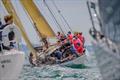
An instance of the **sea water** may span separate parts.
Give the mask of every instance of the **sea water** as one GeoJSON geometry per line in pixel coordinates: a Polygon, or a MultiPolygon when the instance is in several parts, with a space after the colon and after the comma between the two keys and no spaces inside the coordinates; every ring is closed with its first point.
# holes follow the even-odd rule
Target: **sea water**
{"type": "Polygon", "coordinates": [[[52,66],[48,65],[41,65],[41,67],[34,67],[29,64],[28,59],[28,55],[27,53],[30,51],[27,51],[27,48],[24,48],[25,53],[26,51],[26,59],[25,63],[23,67],[23,69],[19,77],[19,80],[102,80],[102,78],[100,74],[99,70],[96,64],[95,55],[94,57],[94,53],[90,48],[92,47],[87,47],[89,52],[90,53],[85,54],[87,55],[87,61],[86,59],[85,64],[80,65],[82,64],[67,66],[62,66],[56,65],[52,66]]]}

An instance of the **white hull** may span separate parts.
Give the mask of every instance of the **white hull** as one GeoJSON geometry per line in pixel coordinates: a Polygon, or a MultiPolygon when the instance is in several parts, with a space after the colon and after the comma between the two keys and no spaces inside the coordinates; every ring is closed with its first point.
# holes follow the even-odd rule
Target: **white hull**
{"type": "Polygon", "coordinates": [[[65,62],[59,65],[63,66],[70,65],[80,64],[84,64],[86,59],[86,54],[83,55],[73,60],[66,62],[65,62]]]}
{"type": "Polygon", "coordinates": [[[0,54],[0,80],[17,80],[18,77],[21,71],[24,61],[24,53],[19,51],[13,50],[9,51],[3,53],[5,54],[0,54]]]}

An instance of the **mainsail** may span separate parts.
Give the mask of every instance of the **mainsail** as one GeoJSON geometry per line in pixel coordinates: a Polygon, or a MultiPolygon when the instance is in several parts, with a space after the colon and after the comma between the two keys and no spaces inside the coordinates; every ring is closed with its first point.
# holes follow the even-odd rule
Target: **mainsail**
{"type": "Polygon", "coordinates": [[[39,33],[41,38],[48,37],[54,37],[55,35],[53,31],[50,26],[44,18],[40,12],[37,8],[33,1],[31,0],[20,0],[21,3],[24,7],[30,16],[35,25],[36,28],[39,33]]]}
{"type": "MultiPolygon", "coordinates": [[[[12,14],[14,18],[14,22],[20,30],[22,35],[24,39],[27,44],[28,48],[30,49],[32,53],[36,53],[36,52],[33,47],[26,34],[24,30],[24,28],[21,22],[14,9],[12,4],[11,4],[10,0],[2,0],[3,3],[9,14],[12,14]]],[[[35,56],[37,55],[35,54],[34,54],[35,56]]]]}

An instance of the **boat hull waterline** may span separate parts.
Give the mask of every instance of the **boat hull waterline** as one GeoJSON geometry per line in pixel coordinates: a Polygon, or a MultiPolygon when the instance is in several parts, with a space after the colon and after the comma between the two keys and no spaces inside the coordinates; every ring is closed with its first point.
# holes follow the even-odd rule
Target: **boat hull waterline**
{"type": "Polygon", "coordinates": [[[83,55],[79,56],[81,57],[77,57],[77,58],[70,61],[65,62],[60,64],[62,66],[74,65],[79,64],[84,64],[86,59],[86,54],[83,55]]]}

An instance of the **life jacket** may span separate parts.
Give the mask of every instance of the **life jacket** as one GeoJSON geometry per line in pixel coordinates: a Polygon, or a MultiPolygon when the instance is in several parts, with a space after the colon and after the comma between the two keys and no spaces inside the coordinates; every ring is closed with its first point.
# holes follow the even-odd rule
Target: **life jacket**
{"type": "Polygon", "coordinates": [[[72,41],[74,42],[71,43],[73,43],[76,50],[78,49],[77,43],[78,43],[76,39],[72,41]]]}
{"type": "Polygon", "coordinates": [[[83,47],[83,45],[82,41],[78,38],[77,39],[77,43],[80,43],[80,46],[83,47]]]}
{"type": "Polygon", "coordinates": [[[82,41],[80,42],[84,43],[84,37],[82,35],[78,34],[77,37],[82,41]]]}
{"type": "Polygon", "coordinates": [[[78,49],[77,50],[80,55],[82,55],[84,50],[84,48],[82,47],[78,47],[78,49]]]}
{"type": "Polygon", "coordinates": [[[78,39],[80,38],[73,40],[73,42],[74,46],[78,53],[82,54],[84,50],[83,45],[83,43],[78,39]]]}

